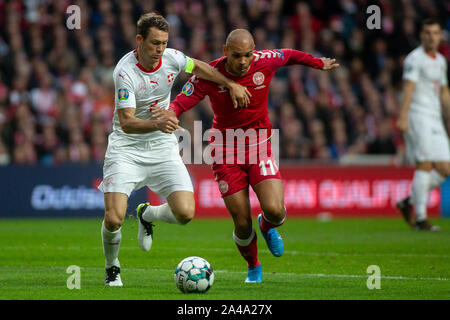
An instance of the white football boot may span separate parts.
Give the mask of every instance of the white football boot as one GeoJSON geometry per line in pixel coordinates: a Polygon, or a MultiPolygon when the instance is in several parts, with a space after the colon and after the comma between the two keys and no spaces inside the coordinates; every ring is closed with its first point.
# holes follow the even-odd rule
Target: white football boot
{"type": "Polygon", "coordinates": [[[143,203],[139,204],[136,210],[138,219],[139,220],[138,235],[138,241],[140,248],[144,251],[148,251],[151,249],[153,237],[153,227],[154,225],[150,222],[145,221],[142,216],[142,215],[146,209],[150,204],[147,202],[148,203],[143,203]]]}

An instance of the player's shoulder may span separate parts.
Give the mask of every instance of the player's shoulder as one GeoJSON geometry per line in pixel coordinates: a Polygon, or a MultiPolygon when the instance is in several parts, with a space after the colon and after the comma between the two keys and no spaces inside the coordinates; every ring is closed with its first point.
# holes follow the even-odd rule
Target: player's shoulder
{"type": "Polygon", "coordinates": [[[446,59],[441,53],[437,52],[436,55],[438,60],[443,64],[445,65],[443,66],[447,65],[447,63],[446,59]]]}
{"type": "Polygon", "coordinates": [[[221,68],[219,67],[223,66],[223,61],[227,58],[224,56],[222,56],[218,58],[209,62],[208,64],[211,66],[220,70],[221,68]]]}
{"type": "Polygon", "coordinates": [[[186,55],[182,52],[176,49],[172,48],[166,48],[164,51],[163,56],[168,57],[175,57],[180,56],[184,56],[186,55]]]}
{"type": "Polygon", "coordinates": [[[113,74],[114,78],[119,77],[123,78],[124,80],[127,76],[131,81],[133,70],[135,67],[135,62],[134,51],[130,51],[122,57],[116,65],[114,69],[113,74]]]}
{"type": "Polygon", "coordinates": [[[425,54],[423,49],[421,45],[413,50],[407,55],[405,59],[405,63],[415,63],[417,64],[424,60],[423,59],[423,58],[425,54]]]}
{"type": "Polygon", "coordinates": [[[176,63],[181,60],[185,60],[186,59],[186,55],[183,52],[176,49],[170,48],[166,48],[164,51],[163,55],[164,63],[176,63]]]}

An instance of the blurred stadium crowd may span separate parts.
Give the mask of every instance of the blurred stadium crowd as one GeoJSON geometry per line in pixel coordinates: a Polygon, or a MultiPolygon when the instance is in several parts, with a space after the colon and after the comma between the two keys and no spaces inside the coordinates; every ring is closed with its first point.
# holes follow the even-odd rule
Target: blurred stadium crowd
{"type": "MultiPolygon", "coordinates": [[[[439,51],[450,61],[450,2],[443,0],[406,0],[369,2],[364,0],[310,1],[257,0],[119,1],[80,1],[40,0],[8,1],[0,0],[0,164],[56,164],[68,162],[103,162],[114,106],[114,87],[112,75],[116,62],[126,53],[135,48],[135,24],[141,14],[155,10],[164,15],[171,25],[169,47],[178,49],[195,58],[207,61],[220,57],[227,33],[236,28],[247,28],[254,34],[257,49],[292,48],[307,52],[317,57],[327,56],[337,59],[342,67],[329,73],[298,66],[279,69],[272,83],[269,104],[270,117],[275,128],[280,128],[281,158],[297,160],[314,159],[333,160],[349,154],[402,154],[404,150],[402,137],[395,127],[401,93],[402,62],[406,54],[419,45],[418,34],[423,17],[437,17],[442,23],[445,38],[439,51]],[[68,30],[66,26],[66,8],[73,3],[81,8],[81,30],[68,30]],[[366,8],[371,4],[378,4],[382,13],[382,29],[368,30],[366,8]]],[[[203,129],[210,128],[212,113],[207,100],[191,111],[183,115],[182,126],[193,131],[193,120],[203,120],[203,129]]],[[[172,94],[173,100],[188,77],[180,74],[172,94]]]]}

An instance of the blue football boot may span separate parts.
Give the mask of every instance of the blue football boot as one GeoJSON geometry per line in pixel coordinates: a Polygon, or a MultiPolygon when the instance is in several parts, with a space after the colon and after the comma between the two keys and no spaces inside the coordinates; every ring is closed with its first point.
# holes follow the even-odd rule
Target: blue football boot
{"type": "Polygon", "coordinates": [[[253,267],[248,267],[248,275],[245,281],[245,283],[261,283],[262,281],[262,265],[260,264],[259,266],[253,267]]]}
{"type": "Polygon", "coordinates": [[[270,229],[269,231],[265,232],[261,230],[261,224],[262,214],[259,214],[257,218],[259,228],[265,240],[270,251],[275,257],[279,257],[283,255],[284,251],[284,244],[282,239],[280,235],[276,229],[274,228],[270,229]]]}

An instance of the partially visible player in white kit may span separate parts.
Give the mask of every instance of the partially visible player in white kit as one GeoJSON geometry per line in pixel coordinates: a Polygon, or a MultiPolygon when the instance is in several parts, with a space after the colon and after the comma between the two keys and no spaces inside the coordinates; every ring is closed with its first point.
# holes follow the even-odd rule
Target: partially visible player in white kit
{"type": "Polygon", "coordinates": [[[109,136],[103,171],[103,180],[98,189],[104,193],[105,213],[101,231],[105,260],[105,285],[110,286],[122,286],[118,256],[121,239],[121,228],[126,214],[128,197],[132,191],[146,186],[167,199],[167,203],[160,206],[151,206],[147,202],[138,206],[137,213],[139,220],[138,241],[142,250],[147,251],[151,249],[153,234],[153,220],[182,225],[187,223],[193,218],[195,211],[193,188],[188,172],[179,154],[178,142],[173,132],[179,128],[177,118],[153,119],[150,107],[155,106],[168,109],[170,101],[170,93],[176,77],[182,71],[196,75],[227,87],[236,107],[240,106],[244,107],[248,105],[250,95],[247,89],[235,83],[204,62],[189,58],[179,51],[167,48],[169,24],[161,15],[149,13],[142,16],[137,23],[137,49],[126,54],[118,63],[114,71],[115,95],[115,109],[113,121],[113,131],[109,136]]]}
{"type": "Polygon", "coordinates": [[[414,162],[416,166],[413,179],[411,195],[397,203],[397,207],[401,212],[407,223],[413,228],[418,230],[439,231],[439,227],[431,224],[427,218],[427,201],[430,190],[440,186],[445,179],[450,175],[450,160],[449,139],[444,125],[442,113],[450,109],[450,99],[447,76],[447,64],[445,58],[437,52],[442,36],[441,28],[439,22],[433,19],[427,19],[422,23],[421,38],[421,46],[412,51],[406,58],[404,64],[404,88],[400,116],[396,126],[404,133],[408,159],[414,162]],[[415,212],[415,222],[412,213],[413,205],[415,212]]]}

